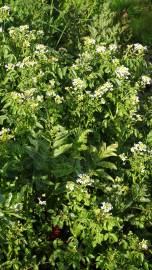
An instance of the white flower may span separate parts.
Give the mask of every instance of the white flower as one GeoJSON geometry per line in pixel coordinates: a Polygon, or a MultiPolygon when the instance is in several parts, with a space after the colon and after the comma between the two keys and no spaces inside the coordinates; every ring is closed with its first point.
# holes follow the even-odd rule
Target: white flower
{"type": "Polygon", "coordinates": [[[9,14],[10,10],[10,7],[6,5],[5,5],[1,7],[0,10],[3,12],[8,12],[9,14]]]}
{"type": "Polygon", "coordinates": [[[11,98],[15,101],[20,104],[23,103],[23,102],[25,99],[26,98],[24,94],[22,93],[17,92],[13,91],[10,93],[11,98]]]}
{"type": "Polygon", "coordinates": [[[102,45],[98,45],[97,47],[96,45],[96,52],[99,53],[104,53],[106,51],[106,47],[102,45]]]}
{"type": "Polygon", "coordinates": [[[37,35],[41,35],[39,36],[44,35],[44,31],[42,30],[38,30],[37,33],[37,35]]]}
{"type": "Polygon", "coordinates": [[[135,95],[131,97],[131,101],[133,105],[137,105],[135,104],[139,103],[139,101],[140,101],[138,96],[135,95]]]}
{"type": "Polygon", "coordinates": [[[37,97],[37,101],[40,102],[44,101],[43,100],[43,96],[42,95],[38,95],[37,97]]]}
{"type": "Polygon", "coordinates": [[[63,102],[64,98],[65,97],[59,96],[57,93],[55,96],[55,103],[60,104],[63,102]]]}
{"type": "Polygon", "coordinates": [[[12,36],[13,36],[15,32],[15,28],[11,27],[10,29],[9,27],[9,35],[12,36]]]}
{"type": "Polygon", "coordinates": [[[110,44],[109,46],[109,50],[110,50],[113,51],[111,50],[116,51],[117,49],[117,45],[115,44],[110,44]]]}
{"type": "MultiPolygon", "coordinates": [[[[90,52],[86,51],[82,53],[80,57],[80,60],[81,58],[83,62],[84,61],[88,61],[86,62],[91,61],[92,57],[92,54],[90,52]]],[[[91,72],[91,66],[87,66],[88,72],[90,70],[91,72]]],[[[76,61],[76,65],[75,66],[81,63],[81,60],[80,61],[80,63],[76,61]]]]}
{"type": "Polygon", "coordinates": [[[119,59],[114,57],[112,60],[112,63],[116,65],[120,64],[120,63],[119,59]]]}
{"type": "Polygon", "coordinates": [[[75,181],[79,184],[84,185],[86,186],[87,185],[92,185],[94,182],[94,180],[90,178],[90,176],[86,174],[79,174],[77,180],[75,181]]]}
{"type": "Polygon", "coordinates": [[[85,45],[87,46],[94,45],[96,41],[95,40],[95,39],[89,37],[85,37],[84,40],[85,45]]]}
{"type": "Polygon", "coordinates": [[[134,146],[130,149],[132,153],[141,152],[146,152],[147,150],[147,146],[141,142],[136,143],[138,144],[134,144],[134,146]]]}
{"type": "Polygon", "coordinates": [[[111,211],[113,209],[113,205],[112,207],[111,203],[103,202],[101,208],[103,211],[103,212],[107,213],[111,211]]]}
{"type": "Polygon", "coordinates": [[[77,79],[73,79],[72,83],[74,87],[74,88],[78,89],[85,88],[86,85],[84,81],[79,78],[75,78],[77,79]]]}
{"type": "Polygon", "coordinates": [[[21,32],[28,31],[29,30],[29,26],[27,25],[23,25],[19,27],[19,29],[21,32]]]}
{"type": "Polygon", "coordinates": [[[1,26],[0,28],[0,33],[4,32],[3,31],[3,28],[1,26]]]}
{"type": "Polygon", "coordinates": [[[20,62],[18,62],[15,66],[19,68],[23,68],[24,67],[24,63],[20,62]]]}
{"type": "Polygon", "coordinates": [[[71,218],[74,218],[75,216],[75,214],[73,213],[71,213],[69,214],[71,218]]]}
{"type": "Polygon", "coordinates": [[[74,69],[78,69],[78,65],[76,64],[72,64],[72,68],[74,69]]]}
{"type": "Polygon", "coordinates": [[[69,191],[74,191],[75,185],[73,182],[69,181],[68,181],[66,185],[66,189],[69,191]]]}
{"type": "Polygon", "coordinates": [[[149,85],[151,84],[152,80],[151,78],[145,75],[143,75],[142,77],[141,75],[141,80],[143,81],[141,81],[144,86],[149,85]]]}
{"type": "Polygon", "coordinates": [[[138,96],[135,96],[135,102],[138,103],[140,102],[138,101],[140,101],[138,96]]]}
{"type": "Polygon", "coordinates": [[[132,119],[136,121],[142,121],[142,116],[141,115],[136,113],[132,113],[132,119]]]}
{"type": "Polygon", "coordinates": [[[5,68],[8,70],[13,70],[15,68],[15,64],[9,63],[5,65],[5,68]]]}
{"type": "Polygon", "coordinates": [[[55,85],[55,80],[53,79],[51,80],[49,80],[49,85],[50,83],[51,87],[54,87],[55,85]]]}
{"type": "Polygon", "coordinates": [[[117,77],[122,78],[126,78],[127,79],[130,74],[129,69],[122,65],[123,66],[117,67],[117,68],[115,72],[116,72],[117,77]]]}
{"type": "Polygon", "coordinates": [[[28,99],[32,98],[36,90],[36,88],[31,88],[27,90],[24,92],[24,94],[26,99],[28,99]]]}
{"type": "Polygon", "coordinates": [[[32,79],[33,83],[37,83],[37,77],[32,77],[32,79]]]}
{"type": "Polygon", "coordinates": [[[102,97],[105,93],[113,90],[113,84],[109,82],[107,82],[101,86],[95,91],[94,96],[95,97],[102,97]]]}
{"type": "Polygon", "coordinates": [[[43,53],[47,52],[47,47],[43,44],[37,44],[36,47],[36,49],[35,53],[43,53]]]}
{"type": "Polygon", "coordinates": [[[10,130],[9,128],[5,129],[7,128],[2,128],[0,132],[0,136],[4,135],[2,134],[6,134],[11,131],[10,130]]]}
{"type": "Polygon", "coordinates": [[[138,43],[137,43],[133,45],[133,48],[135,52],[139,52],[147,50],[147,47],[142,45],[138,43]]]}
{"type": "MultiPolygon", "coordinates": [[[[22,65],[24,66],[28,66],[26,67],[31,66],[32,66],[32,67],[36,65],[38,63],[35,61],[30,59],[30,57],[25,57],[23,60],[22,65]]],[[[21,66],[20,65],[20,67],[21,67],[21,66]]]]}
{"type": "Polygon", "coordinates": [[[112,191],[112,187],[106,186],[108,187],[105,187],[106,192],[111,192],[112,191]]]}
{"type": "Polygon", "coordinates": [[[30,47],[30,42],[27,40],[25,40],[23,44],[23,47],[30,47]]]}
{"type": "Polygon", "coordinates": [[[143,239],[142,242],[139,243],[139,248],[145,250],[149,249],[148,248],[148,241],[143,239]]]}
{"type": "Polygon", "coordinates": [[[119,156],[123,162],[124,163],[125,163],[127,159],[127,155],[126,157],[125,153],[120,154],[119,156]]]}
{"type": "Polygon", "coordinates": [[[41,198],[38,198],[39,203],[38,201],[39,205],[46,205],[46,201],[44,199],[42,202],[41,198]]]}

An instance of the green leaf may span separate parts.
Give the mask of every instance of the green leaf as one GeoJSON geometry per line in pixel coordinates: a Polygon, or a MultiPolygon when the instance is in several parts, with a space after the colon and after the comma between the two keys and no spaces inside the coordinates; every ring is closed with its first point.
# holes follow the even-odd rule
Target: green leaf
{"type": "Polygon", "coordinates": [[[103,179],[107,179],[113,182],[114,180],[107,172],[106,173],[104,169],[96,169],[95,172],[95,176],[97,174],[98,175],[103,179]]]}
{"type": "Polygon", "coordinates": [[[152,129],[147,136],[147,142],[151,147],[152,145],[152,129]]]}
{"type": "Polygon", "coordinates": [[[102,160],[103,159],[113,156],[117,156],[116,152],[118,145],[119,144],[112,144],[108,146],[106,146],[106,143],[102,143],[104,144],[100,147],[99,152],[99,156],[102,160]]]}
{"type": "Polygon", "coordinates": [[[111,243],[113,243],[118,242],[118,238],[116,234],[112,233],[109,233],[109,239],[111,243]]]}
{"type": "Polygon", "coordinates": [[[0,118],[0,125],[3,125],[4,120],[8,119],[7,118],[7,116],[5,115],[1,115],[0,118]]]}
{"type": "Polygon", "coordinates": [[[113,170],[117,170],[117,167],[114,163],[105,161],[102,161],[98,164],[103,168],[105,168],[113,170]]]}
{"type": "Polygon", "coordinates": [[[67,144],[63,145],[60,147],[55,149],[53,153],[53,157],[55,158],[59,156],[67,151],[71,148],[73,144],[71,143],[72,144],[67,144]]]}

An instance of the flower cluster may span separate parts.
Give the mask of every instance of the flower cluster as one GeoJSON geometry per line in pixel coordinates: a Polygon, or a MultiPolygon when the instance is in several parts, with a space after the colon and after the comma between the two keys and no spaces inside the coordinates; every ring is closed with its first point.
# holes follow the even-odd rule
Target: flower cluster
{"type": "Polygon", "coordinates": [[[135,145],[131,148],[131,152],[133,153],[142,152],[140,153],[145,152],[147,151],[147,146],[141,142],[136,143],[138,144],[133,144],[135,145]]]}
{"type": "Polygon", "coordinates": [[[54,99],[56,104],[60,104],[63,103],[64,99],[64,97],[62,96],[58,96],[60,95],[56,94],[54,99]]]}
{"type": "Polygon", "coordinates": [[[147,47],[142,45],[138,43],[137,43],[133,45],[134,52],[143,52],[148,49],[147,48],[147,47]]]}
{"type": "Polygon", "coordinates": [[[11,63],[6,64],[5,67],[7,70],[12,70],[16,68],[17,66],[17,68],[32,67],[38,64],[37,63],[37,62],[31,59],[29,58],[31,57],[25,57],[22,62],[19,62],[15,64],[11,63]]]}
{"type": "Polygon", "coordinates": [[[142,121],[143,119],[141,115],[134,112],[134,114],[133,112],[131,117],[133,121],[142,121]]]}
{"type": "Polygon", "coordinates": [[[118,47],[116,44],[110,44],[109,46],[109,50],[112,51],[116,51],[118,47]]]}
{"type": "Polygon", "coordinates": [[[95,45],[96,42],[95,39],[89,37],[85,37],[84,39],[84,43],[86,46],[95,45]]]}
{"type": "Polygon", "coordinates": [[[91,91],[85,91],[86,94],[90,97],[94,99],[95,98],[100,98],[101,103],[104,104],[105,104],[105,102],[104,98],[101,97],[104,95],[104,94],[113,90],[113,84],[109,82],[106,82],[106,83],[97,88],[94,93],[91,93],[91,91]]]}
{"type": "Polygon", "coordinates": [[[0,10],[0,22],[7,19],[9,17],[10,11],[10,7],[6,5],[5,5],[1,7],[0,10]]]}
{"type": "Polygon", "coordinates": [[[118,66],[120,65],[120,60],[118,58],[114,57],[112,60],[113,65],[117,67],[118,66]]]}
{"type": "Polygon", "coordinates": [[[122,163],[125,164],[127,159],[128,159],[126,155],[124,154],[126,153],[123,153],[119,155],[120,159],[124,162],[122,163]]]}
{"type": "Polygon", "coordinates": [[[17,28],[18,27],[13,27],[9,28],[9,33],[10,37],[14,38],[16,35],[18,31],[22,33],[27,33],[25,32],[29,31],[29,26],[27,25],[21,25],[21,26],[17,28]]]}
{"type": "Polygon", "coordinates": [[[120,195],[118,196],[126,195],[127,194],[129,190],[128,186],[120,184],[113,184],[112,187],[111,191],[113,191],[114,189],[115,194],[120,195]]]}
{"type": "MultiPolygon", "coordinates": [[[[13,91],[10,94],[11,98],[18,103],[21,104],[25,101],[31,100],[30,101],[34,102],[35,105],[33,106],[38,106],[39,103],[43,101],[43,96],[41,95],[36,95],[34,98],[35,91],[36,89],[34,88],[30,88],[32,89],[27,90],[23,93],[21,93],[13,91]]],[[[34,105],[32,104],[31,104],[32,106],[34,105]]]]}
{"type": "MultiPolygon", "coordinates": [[[[31,42],[36,40],[36,34],[37,34],[36,30],[30,30],[28,25],[22,25],[19,27],[13,27],[9,28],[9,34],[11,38],[16,44],[17,47],[26,48],[30,47],[31,43],[31,42]]],[[[41,36],[40,34],[39,36],[41,36]]]]}
{"type": "Polygon", "coordinates": [[[135,105],[139,103],[139,97],[137,95],[133,95],[131,98],[131,101],[133,105],[135,105]]]}
{"type": "Polygon", "coordinates": [[[141,78],[141,82],[143,86],[150,85],[152,81],[152,80],[149,76],[143,75],[141,78]]]}
{"type": "Polygon", "coordinates": [[[85,88],[86,85],[84,81],[79,78],[74,78],[76,79],[73,79],[72,83],[75,89],[81,89],[85,88]]]}
{"type": "Polygon", "coordinates": [[[74,182],[70,181],[68,181],[66,185],[66,189],[69,191],[74,191],[75,186],[74,182]]]}
{"type": "Polygon", "coordinates": [[[29,30],[29,26],[27,25],[21,25],[19,28],[21,32],[28,31],[29,30]]]}
{"type": "Polygon", "coordinates": [[[128,68],[122,65],[123,66],[117,67],[116,71],[115,71],[118,78],[126,78],[127,79],[130,74],[130,73],[128,68]]]}
{"type": "Polygon", "coordinates": [[[29,58],[31,57],[26,57],[22,60],[24,61],[20,63],[20,62],[16,65],[19,67],[28,67],[28,66],[32,67],[38,64],[37,63],[37,62],[31,59],[29,58]]]}
{"type": "Polygon", "coordinates": [[[59,95],[60,94],[57,94],[54,90],[50,89],[48,89],[46,93],[47,98],[48,97],[50,97],[54,98],[54,100],[56,104],[60,104],[63,103],[64,99],[64,97],[59,95]]]}
{"type": "Polygon", "coordinates": [[[49,83],[52,88],[55,86],[55,80],[53,79],[48,81],[50,82],[49,83]]]}
{"type": "Polygon", "coordinates": [[[9,133],[10,131],[10,129],[9,128],[5,129],[7,128],[2,128],[0,131],[0,136],[4,136],[2,135],[9,133]]]}
{"type": "Polygon", "coordinates": [[[13,91],[10,93],[11,98],[14,100],[16,100],[20,103],[22,103],[25,98],[25,95],[22,93],[20,93],[13,91]]]}
{"type": "Polygon", "coordinates": [[[106,93],[113,90],[113,84],[109,82],[107,82],[104,84],[96,90],[93,96],[96,97],[101,97],[106,93]]]}
{"type": "Polygon", "coordinates": [[[148,248],[148,241],[143,239],[139,244],[139,248],[143,250],[147,250],[148,248]]]}
{"type": "Polygon", "coordinates": [[[0,10],[4,12],[10,12],[10,7],[6,5],[5,5],[1,7],[0,10]]]}
{"type": "MultiPolygon", "coordinates": [[[[39,205],[46,205],[46,200],[40,200],[42,199],[38,197],[38,201],[39,205]]],[[[45,197],[47,195],[43,194],[42,193],[42,197],[45,197]]]]}
{"type": "Polygon", "coordinates": [[[48,50],[47,51],[47,46],[46,46],[43,44],[38,44],[36,45],[36,49],[35,53],[38,54],[45,54],[48,50]]]}
{"type": "Polygon", "coordinates": [[[13,70],[14,69],[16,65],[12,63],[9,63],[5,65],[5,68],[8,70],[13,70]]]}
{"type": "Polygon", "coordinates": [[[107,202],[103,202],[101,206],[102,211],[105,213],[106,213],[110,212],[113,208],[112,204],[107,202]]]}
{"type": "Polygon", "coordinates": [[[106,47],[103,45],[100,45],[96,46],[96,52],[99,53],[104,53],[106,51],[106,47]]]}
{"type": "Polygon", "coordinates": [[[77,183],[85,186],[90,185],[92,185],[94,182],[94,180],[90,178],[90,176],[86,174],[79,174],[77,179],[76,182],[77,183]]]}

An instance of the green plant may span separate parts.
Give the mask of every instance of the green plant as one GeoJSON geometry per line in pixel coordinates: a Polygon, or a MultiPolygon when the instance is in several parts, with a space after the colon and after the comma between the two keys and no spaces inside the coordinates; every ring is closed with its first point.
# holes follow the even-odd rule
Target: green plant
{"type": "Polygon", "coordinates": [[[147,47],[138,43],[132,44],[123,44],[119,43],[122,39],[120,25],[116,24],[112,27],[115,17],[115,13],[110,14],[110,7],[108,2],[80,1],[73,2],[61,1],[58,6],[52,1],[50,6],[49,1],[36,1],[33,6],[31,0],[25,4],[18,0],[9,2],[10,6],[4,6],[0,8],[1,37],[0,50],[0,189],[0,269],[26,270],[67,269],[102,269],[106,270],[139,269],[152,270],[151,262],[152,254],[151,247],[152,235],[151,231],[152,223],[151,182],[152,168],[151,163],[152,145],[151,132],[152,128],[151,85],[152,66],[146,59],[147,47]],[[71,27],[72,15],[74,16],[74,24],[80,27],[76,34],[71,27]],[[63,23],[68,13],[71,16],[67,22],[65,29],[63,23]],[[48,12],[52,15],[44,19],[48,12]],[[101,15],[100,8],[104,8],[101,15]]]}

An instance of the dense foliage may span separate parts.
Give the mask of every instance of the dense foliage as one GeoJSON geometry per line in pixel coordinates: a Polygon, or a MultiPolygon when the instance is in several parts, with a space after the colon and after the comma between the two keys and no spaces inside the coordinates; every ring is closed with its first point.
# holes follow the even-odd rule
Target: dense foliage
{"type": "Polygon", "coordinates": [[[137,270],[152,270],[152,191],[151,187],[152,165],[152,65],[149,61],[149,51],[145,44],[131,43],[133,30],[123,16],[119,23],[117,17],[122,7],[119,0],[120,10],[115,11],[117,2],[111,7],[109,1],[51,1],[11,0],[1,4],[0,10],[0,137],[0,269],[27,270],[68,269],[137,270]]]}

